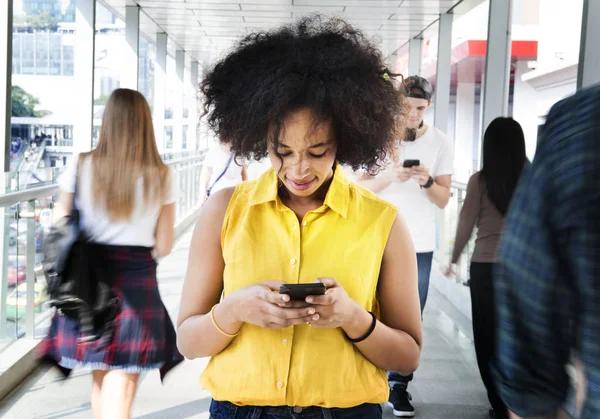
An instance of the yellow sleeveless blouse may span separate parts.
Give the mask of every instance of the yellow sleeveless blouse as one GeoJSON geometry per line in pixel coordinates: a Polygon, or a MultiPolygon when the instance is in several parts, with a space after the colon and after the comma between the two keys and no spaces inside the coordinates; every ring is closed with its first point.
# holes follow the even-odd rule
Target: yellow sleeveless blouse
{"type": "MultiPolygon", "coordinates": [[[[288,283],[312,283],[317,277],[333,277],[341,284],[350,296],[368,311],[378,312],[376,292],[383,254],[397,211],[395,207],[363,188],[348,181],[342,170],[338,165],[323,205],[318,209],[308,212],[300,224],[293,211],[286,207],[278,197],[278,179],[275,171],[270,169],[257,180],[240,184],[231,198],[225,217],[222,232],[222,248],[225,265],[223,276],[225,296],[243,287],[267,280],[278,280],[288,283]]],[[[303,325],[280,329],[267,329],[245,324],[227,348],[211,358],[201,378],[201,385],[211,392],[215,400],[232,402],[236,405],[350,407],[366,403],[381,403],[386,401],[389,393],[386,373],[367,360],[355,346],[346,339],[341,329],[321,329],[303,325]]]]}

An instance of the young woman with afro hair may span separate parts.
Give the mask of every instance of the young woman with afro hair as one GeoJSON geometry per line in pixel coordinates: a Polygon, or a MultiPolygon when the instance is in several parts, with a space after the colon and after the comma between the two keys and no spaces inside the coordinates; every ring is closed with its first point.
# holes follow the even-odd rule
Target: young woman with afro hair
{"type": "Polygon", "coordinates": [[[407,228],[395,207],[346,179],[342,166],[375,174],[403,130],[403,96],[396,90],[379,49],[361,32],[342,21],[312,16],[278,30],[249,35],[207,74],[202,84],[208,122],[223,143],[229,144],[237,159],[270,159],[272,167],[258,179],[213,194],[203,208],[194,232],[178,318],[178,348],[187,358],[212,357],[201,378],[202,386],[212,393],[211,418],[301,418],[374,419],[383,417],[380,404],[388,400],[386,369],[408,375],[418,367],[422,338],[415,252],[407,228]],[[297,299],[279,291],[282,284],[309,284],[322,283],[326,291],[297,299]]]}

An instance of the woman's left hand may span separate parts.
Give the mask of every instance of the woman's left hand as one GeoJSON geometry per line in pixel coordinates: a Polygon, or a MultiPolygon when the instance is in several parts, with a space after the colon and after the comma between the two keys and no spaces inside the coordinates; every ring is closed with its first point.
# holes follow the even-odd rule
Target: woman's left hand
{"type": "Polygon", "coordinates": [[[319,282],[324,284],[326,288],[326,295],[316,296],[308,296],[305,301],[310,305],[315,307],[316,313],[319,317],[317,321],[310,321],[310,325],[314,327],[325,328],[333,328],[344,327],[351,323],[354,319],[354,314],[358,305],[347,293],[341,285],[334,278],[319,278],[314,282],[319,282]]]}

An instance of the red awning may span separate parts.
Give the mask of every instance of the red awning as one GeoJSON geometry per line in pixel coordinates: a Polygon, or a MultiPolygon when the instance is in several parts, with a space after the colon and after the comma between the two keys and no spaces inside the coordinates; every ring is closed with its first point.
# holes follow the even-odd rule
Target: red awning
{"type": "MultiPolygon", "coordinates": [[[[481,73],[483,70],[487,46],[487,40],[468,40],[452,49],[451,61],[453,68],[453,86],[456,81],[456,68],[461,62],[465,64],[472,65],[475,70],[474,79],[481,80],[481,73]]],[[[538,41],[517,41],[512,41],[511,57],[513,62],[518,61],[534,60],[537,59],[538,47],[538,41]]],[[[425,64],[421,71],[421,76],[426,78],[435,84],[435,75],[437,71],[435,61],[425,64]]],[[[397,59],[397,68],[402,73],[408,69],[408,64],[409,54],[407,52],[397,59]]]]}

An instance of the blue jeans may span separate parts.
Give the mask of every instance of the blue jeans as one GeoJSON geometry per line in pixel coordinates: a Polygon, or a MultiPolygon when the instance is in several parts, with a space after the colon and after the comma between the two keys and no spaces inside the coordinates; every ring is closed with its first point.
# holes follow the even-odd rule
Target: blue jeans
{"type": "Polygon", "coordinates": [[[433,252],[429,252],[425,253],[417,253],[418,275],[418,285],[421,313],[423,313],[427,299],[428,295],[432,265],[433,252]]]}
{"type": "Polygon", "coordinates": [[[367,419],[382,419],[382,407],[378,404],[364,404],[350,408],[333,408],[309,407],[305,408],[282,406],[271,407],[253,406],[237,406],[227,402],[212,400],[210,407],[210,419],[367,419]]]}
{"type": "MultiPolygon", "coordinates": [[[[431,271],[432,266],[433,252],[429,252],[425,253],[417,253],[418,275],[418,287],[421,311],[421,315],[423,313],[427,299],[430,281],[431,271]]],[[[388,381],[391,386],[397,383],[404,384],[406,387],[413,378],[413,373],[408,376],[403,376],[395,372],[388,372],[388,381]]]]}

